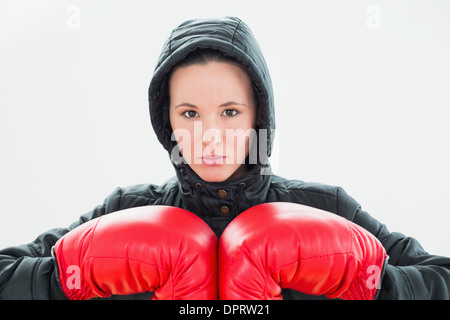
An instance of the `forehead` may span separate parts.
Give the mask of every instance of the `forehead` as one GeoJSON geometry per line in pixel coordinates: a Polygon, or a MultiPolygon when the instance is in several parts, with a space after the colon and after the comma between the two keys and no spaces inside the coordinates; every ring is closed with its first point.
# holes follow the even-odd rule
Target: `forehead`
{"type": "Polygon", "coordinates": [[[196,64],[177,68],[173,73],[169,83],[171,98],[175,98],[181,95],[199,98],[199,95],[211,97],[213,96],[234,95],[244,98],[248,98],[248,96],[252,96],[252,88],[250,79],[247,73],[238,65],[226,62],[213,62],[205,64],[196,64]]]}

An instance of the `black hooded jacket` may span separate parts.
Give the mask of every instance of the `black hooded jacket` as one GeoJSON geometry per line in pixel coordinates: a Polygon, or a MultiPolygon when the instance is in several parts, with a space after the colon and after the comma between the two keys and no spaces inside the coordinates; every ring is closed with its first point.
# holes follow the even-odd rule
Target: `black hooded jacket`
{"type": "MultiPolygon", "coordinates": [[[[291,202],[311,206],[337,214],[361,226],[376,236],[385,248],[390,259],[384,269],[378,299],[450,299],[450,258],[427,254],[415,239],[407,237],[400,233],[392,233],[381,223],[362,210],[360,205],[340,187],[290,180],[271,174],[269,160],[275,126],[273,93],[270,76],[264,58],[256,41],[247,25],[235,17],[227,17],[222,19],[204,19],[187,21],[174,30],[164,45],[149,87],[149,101],[151,122],[159,140],[171,156],[176,145],[171,138],[172,133],[168,115],[167,77],[173,67],[196,48],[210,48],[218,50],[236,59],[247,69],[257,97],[259,129],[265,129],[268,135],[262,139],[267,143],[267,152],[260,156],[249,172],[235,180],[221,183],[205,182],[194,173],[187,164],[171,159],[177,175],[161,185],[147,184],[118,188],[107,197],[102,204],[82,216],[69,227],[50,230],[40,235],[31,243],[0,250],[0,299],[65,299],[57,275],[57,265],[51,250],[57,240],[84,222],[112,212],[128,208],[149,205],[168,205],[184,208],[196,214],[206,221],[219,237],[229,222],[245,210],[258,204],[269,202],[291,202]]],[[[290,289],[282,289],[283,299],[326,299],[322,297],[310,296],[290,289]]],[[[109,299],[148,299],[151,293],[119,297],[114,296],[109,299]]]]}

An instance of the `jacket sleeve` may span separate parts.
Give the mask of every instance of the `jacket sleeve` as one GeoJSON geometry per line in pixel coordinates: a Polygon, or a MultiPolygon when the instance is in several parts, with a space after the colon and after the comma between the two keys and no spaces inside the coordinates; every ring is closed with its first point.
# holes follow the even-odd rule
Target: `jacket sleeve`
{"type": "Polygon", "coordinates": [[[58,228],[50,230],[38,236],[33,242],[23,245],[6,248],[0,251],[0,299],[21,299],[28,300],[37,299],[41,300],[52,299],[65,299],[59,283],[57,266],[55,258],[52,255],[52,248],[58,239],[74,228],[85,222],[100,216],[106,213],[116,211],[119,207],[120,201],[121,189],[118,188],[106,199],[103,204],[98,206],[93,210],[80,217],[80,219],[74,223],[68,228],[58,228]]]}
{"type": "Polygon", "coordinates": [[[425,251],[416,239],[404,235],[400,233],[388,231],[387,227],[373,218],[366,212],[362,210],[360,205],[340,188],[338,190],[338,213],[369,231],[378,238],[386,250],[389,257],[388,264],[384,267],[378,299],[401,300],[417,299],[426,300],[450,299],[450,258],[435,255],[431,255],[425,251]]]}

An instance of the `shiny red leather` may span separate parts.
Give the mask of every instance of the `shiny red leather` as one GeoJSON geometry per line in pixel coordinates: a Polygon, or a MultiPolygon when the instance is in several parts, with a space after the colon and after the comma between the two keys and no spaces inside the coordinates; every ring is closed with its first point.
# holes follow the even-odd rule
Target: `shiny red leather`
{"type": "Polygon", "coordinates": [[[64,293],[70,299],[87,299],[95,297],[107,297],[113,295],[126,295],[149,291],[154,293],[152,299],[198,299],[202,300],[217,299],[217,237],[205,222],[195,215],[183,209],[164,206],[149,206],[128,209],[109,214],[87,222],[68,233],[57,242],[54,248],[54,252],[59,268],[59,278],[64,293]],[[78,280],[73,278],[79,276],[78,280]]]}
{"type": "Polygon", "coordinates": [[[288,288],[312,295],[324,295],[330,298],[351,299],[373,299],[378,291],[378,284],[386,255],[386,251],[378,240],[371,233],[355,224],[335,214],[302,205],[290,203],[266,203],[250,208],[237,217],[227,226],[219,241],[219,299],[282,299],[281,288],[288,288]]]}

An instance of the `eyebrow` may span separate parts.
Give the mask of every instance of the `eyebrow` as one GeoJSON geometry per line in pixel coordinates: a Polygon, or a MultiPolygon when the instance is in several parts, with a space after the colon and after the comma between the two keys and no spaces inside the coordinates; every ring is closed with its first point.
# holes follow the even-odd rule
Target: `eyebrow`
{"type": "MultiPolygon", "coordinates": [[[[247,107],[247,105],[245,104],[233,101],[228,101],[218,106],[219,108],[222,107],[226,107],[234,105],[237,105],[247,107]]],[[[178,104],[175,108],[182,107],[187,107],[195,109],[198,109],[198,107],[192,104],[183,102],[185,103],[178,104]]]]}

